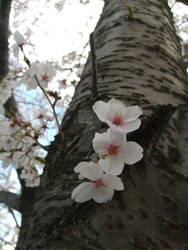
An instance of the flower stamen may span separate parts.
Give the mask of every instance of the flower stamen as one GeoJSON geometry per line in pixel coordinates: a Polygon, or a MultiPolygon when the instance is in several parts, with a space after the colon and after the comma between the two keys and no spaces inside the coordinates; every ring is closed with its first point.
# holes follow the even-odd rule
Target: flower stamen
{"type": "Polygon", "coordinates": [[[118,151],[118,148],[121,147],[116,145],[110,144],[111,145],[107,148],[109,156],[110,155],[117,155],[118,151]]]}
{"type": "Polygon", "coordinates": [[[102,179],[98,179],[92,182],[95,184],[96,188],[101,188],[99,187],[103,186],[103,184],[101,180],[102,179]]]}
{"type": "Polygon", "coordinates": [[[122,122],[122,117],[121,116],[116,114],[112,121],[113,124],[119,126],[122,122]]]}

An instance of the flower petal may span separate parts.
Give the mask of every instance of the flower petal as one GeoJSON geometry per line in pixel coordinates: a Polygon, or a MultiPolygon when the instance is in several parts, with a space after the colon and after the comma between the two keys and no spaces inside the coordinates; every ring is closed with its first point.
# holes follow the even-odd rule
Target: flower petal
{"type": "Polygon", "coordinates": [[[101,159],[100,158],[99,163],[102,167],[105,172],[113,175],[120,175],[122,172],[124,167],[124,163],[121,159],[117,158],[112,160],[111,158],[107,158],[105,159],[101,159]]]}
{"type": "Polygon", "coordinates": [[[93,110],[96,114],[99,119],[103,122],[105,122],[106,118],[106,115],[109,109],[109,107],[108,103],[106,103],[102,101],[97,101],[93,106],[93,110]]]}
{"type": "Polygon", "coordinates": [[[120,145],[125,144],[126,140],[125,141],[126,137],[123,137],[122,134],[117,132],[118,131],[113,131],[112,129],[108,129],[107,132],[109,138],[109,142],[112,144],[116,145],[120,145]]]}
{"type": "Polygon", "coordinates": [[[108,108],[107,118],[114,116],[116,114],[123,114],[124,111],[126,107],[125,107],[124,103],[123,103],[120,101],[113,98],[111,100],[110,99],[108,103],[109,105],[109,110],[108,108]]]}
{"type": "Polygon", "coordinates": [[[19,48],[17,44],[14,44],[12,48],[13,50],[14,57],[18,57],[19,55],[19,48]]]}
{"type": "Polygon", "coordinates": [[[130,165],[134,164],[142,159],[143,155],[143,149],[140,145],[135,142],[128,142],[127,141],[126,146],[122,147],[121,150],[120,154],[123,158],[124,156],[124,162],[129,165],[130,165]]]}
{"type": "Polygon", "coordinates": [[[106,155],[108,153],[107,148],[109,144],[108,138],[107,137],[107,133],[101,133],[103,134],[96,133],[94,138],[93,141],[93,147],[96,152],[100,155],[106,155]]]}
{"type": "Polygon", "coordinates": [[[82,169],[82,168],[87,166],[90,164],[87,162],[81,162],[78,164],[77,165],[74,169],[75,174],[76,173],[80,173],[80,169],[82,169]]]}
{"type": "Polygon", "coordinates": [[[125,132],[123,133],[128,133],[136,130],[140,127],[141,123],[142,122],[138,119],[134,120],[136,121],[128,122],[126,124],[126,120],[125,123],[121,128],[121,131],[125,132]]]}
{"type": "Polygon", "coordinates": [[[124,190],[124,186],[120,178],[116,176],[109,174],[107,174],[107,173],[103,175],[102,180],[103,184],[109,187],[110,187],[115,190],[124,190]]]}
{"type": "Polygon", "coordinates": [[[111,200],[114,194],[114,190],[112,188],[101,186],[103,187],[97,188],[94,190],[93,198],[97,203],[101,203],[106,202],[111,200]]]}
{"type": "Polygon", "coordinates": [[[71,198],[75,200],[77,202],[81,203],[89,200],[93,198],[93,194],[95,189],[95,185],[93,183],[89,182],[84,182],[82,183],[75,188],[72,192],[71,198]]]}
{"type": "Polygon", "coordinates": [[[136,120],[139,116],[143,114],[143,113],[142,109],[138,106],[129,106],[128,108],[127,106],[125,112],[124,117],[126,120],[126,122],[130,122],[136,120]]]}
{"type": "Polygon", "coordinates": [[[20,45],[24,43],[25,41],[24,37],[17,31],[16,31],[13,36],[14,38],[14,39],[18,45],[20,45]]]}
{"type": "Polygon", "coordinates": [[[82,167],[80,170],[80,174],[86,178],[88,178],[90,180],[94,181],[100,178],[101,178],[101,177],[103,174],[103,170],[101,166],[95,163],[91,162],[90,161],[89,166],[82,167]]]}

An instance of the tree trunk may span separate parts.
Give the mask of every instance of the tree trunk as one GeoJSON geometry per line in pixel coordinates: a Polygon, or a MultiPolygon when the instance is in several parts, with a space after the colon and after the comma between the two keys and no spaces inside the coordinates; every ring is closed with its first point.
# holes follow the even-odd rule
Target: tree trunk
{"type": "Polygon", "coordinates": [[[74,97],[62,123],[62,127],[65,134],[65,141],[63,143],[59,134],[51,146],[46,161],[46,165],[39,189],[36,194],[34,207],[29,227],[23,237],[19,239],[17,250],[77,250],[81,249],[100,250],[157,250],[161,249],[184,250],[188,247],[187,239],[188,223],[188,187],[187,183],[188,173],[187,167],[188,159],[188,140],[188,113],[187,98],[188,90],[186,78],[186,72],[181,55],[181,48],[173,26],[172,16],[166,0],[136,0],[132,1],[112,0],[106,0],[101,17],[94,32],[97,69],[97,96],[92,94],[93,88],[91,73],[91,61],[89,56],[80,82],[76,89],[74,97]],[[106,101],[114,97],[122,101],[127,105],[139,104],[144,112],[141,129],[128,136],[128,140],[134,140],[144,147],[144,159],[130,168],[126,167],[122,177],[125,187],[125,191],[116,193],[112,201],[107,204],[97,204],[92,201],[81,204],[74,203],[70,197],[73,188],[78,185],[79,181],[73,170],[77,163],[86,160],[95,160],[95,155],[92,149],[92,140],[95,133],[104,131],[105,126],[93,115],[92,106],[96,100],[106,101]],[[130,4],[133,15],[132,18],[125,6],[130,4]]]}
{"type": "Polygon", "coordinates": [[[0,0],[0,67],[0,81],[5,77],[8,71],[8,42],[9,24],[9,16],[11,5],[11,0],[0,0]]]}

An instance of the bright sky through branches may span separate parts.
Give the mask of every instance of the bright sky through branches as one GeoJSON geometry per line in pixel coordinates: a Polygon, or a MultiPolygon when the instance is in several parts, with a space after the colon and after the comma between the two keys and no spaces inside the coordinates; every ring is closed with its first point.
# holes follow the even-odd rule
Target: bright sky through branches
{"type": "Polygon", "coordinates": [[[16,18],[20,21],[15,21],[15,14],[13,9],[11,17],[11,22],[13,26],[11,30],[13,33],[17,30],[23,34],[25,33],[27,34],[31,33],[31,40],[32,44],[36,47],[35,50],[36,55],[41,61],[46,60],[52,61],[53,60],[58,61],[60,64],[63,56],[73,51],[77,51],[80,54],[84,46],[87,42],[90,34],[93,30],[97,22],[102,9],[103,4],[103,0],[92,0],[87,4],[80,4],[80,1],[76,0],[72,1],[41,1],[33,0],[35,1],[28,1],[29,9],[19,13],[21,14],[16,18]],[[59,7],[61,2],[64,2],[62,10],[58,10],[58,2],[59,2],[59,7]]]}

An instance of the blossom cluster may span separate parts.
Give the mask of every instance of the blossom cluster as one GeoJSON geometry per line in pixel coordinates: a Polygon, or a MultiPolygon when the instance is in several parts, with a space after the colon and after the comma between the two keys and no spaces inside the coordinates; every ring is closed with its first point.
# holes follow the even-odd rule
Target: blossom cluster
{"type": "Polygon", "coordinates": [[[93,110],[101,121],[107,124],[110,128],[104,134],[96,133],[93,142],[93,147],[99,158],[98,163],[88,162],[80,162],[74,169],[75,173],[79,173],[79,179],[88,179],[89,181],[79,184],[73,191],[71,197],[77,202],[81,203],[92,199],[98,203],[106,202],[111,200],[115,190],[119,191],[124,190],[124,186],[119,176],[122,172],[125,166],[125,164],[130,165],[134,164],[142,159],[143,155],[143,149],[140,145],[133,141],[127,141],[127,134],[136,130],[140,127],[141,123],[139,116],[142,115],[142,109],[138,106],[131,106],[127,107],[121,102],[113,98],[106,103],[102,101],[97,101],[93,106],[93,110]]]}
{"type": "MultiPolygon", "coordinates": [[[[22,168],[20,178],[24,179],[26,186],[31,187],[38,186],[40,181],[40,173],[44,164],[44,151],[45,147],[39,142],[43,136],[50,123],[53,119],[52,115],[44,109],[37,110],[29,120],[19,114],[20,113],[14,114],[4,109],[4,105],[13,93],[14,81],[10,79],[10,74],[3,81],[1,85],[0,90],[2,89],[3,95],[0,101],[1,120],[0,127],[0,159],[2,163],[1,167],[6,168],[12,165],[16,168],[22,168]]],[[[37,87],[45,89],[48,87],[48,83],[54,78],[56,72],[53,66],[48,63],[41,63],[37,62],[31,63],[24,53],[24,47],[27,43],[23,36],[19,32],[15,32],[14,35],[15,44],[13,46],[13,52],[15,57],[18,57],[21,50],[23,54],[25,62],[28,64],[29,68],[25,73],[22,80],[25,85],[27,90],[35,89],[37,87]]]]}
{"type": "Polygon", "coordinates": [[[1,136],[0,145],[0,159],[2,162],[2,167],[5,168],[9,167],[10,165],[14,165],[15,168],[22,168],[22,173],[20,177],[25,180],[25,185],[31,187],[39,185],[40,177],[37,169],[41,169],[43,167],[42,160],[44,156],[44,152],[42,151],[39,142],[37,145],[37,139],[41,137],[47,125],[46,119],[49,120],[45,115],[41,114],[37,114],[36,119],[30,122],[26,121],[20,116],[9,118],[4,117],[1,121],[0,126],[0,138],[1,136]],[[40,120],[40,122],[35,123],[36,120],[40,120]]]}

